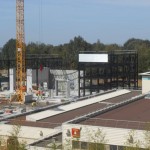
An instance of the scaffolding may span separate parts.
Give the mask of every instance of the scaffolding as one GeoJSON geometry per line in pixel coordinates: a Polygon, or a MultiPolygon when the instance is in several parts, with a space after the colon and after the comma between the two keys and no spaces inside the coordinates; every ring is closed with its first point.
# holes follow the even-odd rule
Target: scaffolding
{"type": "MultiPolygon", "coordinates": [[[[88,52],[88,54],[108,54],[108,62],[78,62],[79,80],[79,94],[78,92],[79,97],[84,96],[88,94],[92,94],[94,92],[100,92],[100,90],[106,90],[116,88],[117,88],[138,89],[138,55],[137,51],[127,51],[123,50],[121,51],[112,51],[106,52],[106,51],[98,53],[88,52]]],[[[78,54],[86,54],[86,52],[81,52],[78,54]]]]}

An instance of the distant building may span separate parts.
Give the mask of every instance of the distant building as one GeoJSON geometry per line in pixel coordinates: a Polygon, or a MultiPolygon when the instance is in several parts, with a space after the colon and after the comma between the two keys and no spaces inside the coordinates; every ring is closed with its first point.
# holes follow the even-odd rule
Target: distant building
{"type": "Polygon", "coordinates": [[[150,72],[143,72],[145,73],[141,73],[138,75],[142,76],[142,93],[144,94],[150,92],[150,72]]]}

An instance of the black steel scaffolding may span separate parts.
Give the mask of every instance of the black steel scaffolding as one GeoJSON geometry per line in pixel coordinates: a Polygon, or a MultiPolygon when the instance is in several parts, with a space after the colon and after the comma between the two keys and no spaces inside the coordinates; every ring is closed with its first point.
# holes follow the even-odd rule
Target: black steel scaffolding
{"type": "MultiPolygon", "coordinates": [[[[36,77],[37,81],[36,82],[37,86],[39,85],[38,80],[38,71],[42,65],[42,67],[47,67],[51,69],[62,69],[63,62],[62,58],[56,55],[27,55],[26,58],[26,69],[35,69],[36,71],[36,77]]],[[[16,68],[16,59],[6,59],[0,58],[0,68],[1,70],[4,69],[8,70],[8,74],[5,80],[7,80],[9,83],[9,69],[12,68],[16,68]]],[[[1,83],[2,79],[0,79],[0,86],[1,88],[1,83]]],[[[3,80],[4,82],[4,79],[3,80]]]]}
{"type": "MultiPolygon", "coordinates": [[[[108,54],[108,62],[97,62],[99,63],[91,62],[78,62],[79,82],[79,94],[78,92],[79,97],[87,95],[86,90],[88,94],[92,94],[92,92],[100,92],[100,90],[106,90],[116,88],[122,88],[137,89],[138,87],[138,55],[137,51],[131,51],[123,50],[121,51],[112,51],[106,52],[106,51],[98,53],[88,52],[88,54],[108,54]]],[[[86,53],[84,52],[80,52],[79,54],[86,53]]]]}

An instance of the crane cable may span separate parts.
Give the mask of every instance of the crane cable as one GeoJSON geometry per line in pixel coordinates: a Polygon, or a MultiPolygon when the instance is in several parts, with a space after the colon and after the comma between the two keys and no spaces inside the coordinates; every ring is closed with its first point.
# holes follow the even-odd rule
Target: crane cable
{"type": "Polygon", "coordinates": [[[39,0],[39,42],[38,40],[39,46],[42,42],[43,35],[42,32],[43,22],[42,24],[43,21],[43,17],[42,19],[43,15],[42,12],[43,14],[43,9],[42,4],[43,6],[43,1],[41,0],[39,0]]]}

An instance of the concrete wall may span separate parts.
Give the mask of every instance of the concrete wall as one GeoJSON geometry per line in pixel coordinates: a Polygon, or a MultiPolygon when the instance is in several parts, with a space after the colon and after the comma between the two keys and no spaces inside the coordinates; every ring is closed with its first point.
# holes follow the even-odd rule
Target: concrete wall
{"type": "MultiPolygon", "coordinates": [[[[96,133],[98,133],[98,129],[100,129],[102,132],[102,134],[100,135],[104,134],[105,136],[105,144],[110,145],[112,145],[125,146],[128,138],[129,136],[129,132],[133,131],[129,129],[117,128],[106,127],[98,126],[90,126],[86,125],[72,124],[64,124],[62,127],[63,135],[63,139],[62,137],[63,142],[63,146],[67,149],[69,145],[72,145],[72,140],[77,140],[77,139],[72,137],[72,135],[70,137],[66,135],[68,134],[66,133],[70,132],[72,134],[72,128],[74,128],[81,129],[80,134],[80,138],[78,140],[83,142],[87,142],[100,143],[98,142],[101,138],[101,136],[99,136],[98,135],[96,139],[96,133]],[[93,136],[95,138],[90,138],[93,136]],[[67,142],[69,141],[70,143],[67,142]]],[[[141,147],[144,147],[144,131],[140,130],[135,130],[133,139],[141,141],[143,143],[139,146],[141,147]]]]}
{"type": "Polygon", "coordinates": [[[16,85],[16,70],[14,68],[10,68],[9,71],[9,82],[10,86],[9,84],[10,90],[10,92],[14,92],[16,85]]]}
{"type": "MultiPolygon", "coordinates": [[[[40,84],[44,82],[47,82],[48,83],[48,87],[52,89],[55,89],[55,80],[68,79],[70,82],[70,87],[73,91],[74,90],[78,91],[78,71],[76,70],[51,70],[48,68],[44,67],[42,71],[38,70],[38,83],[40,84]]],[[[36,75],[36,70],[32,70],[32,83],[35,84],[36,84],[37,80],[36,75]]],[[[64,84],[66,84],[65,81],[64,84]]]]}
{"type": "MultiPolygon", "coordinates": [[[[38,71],[38,83],[40,84],[44,82],[47,82],[49,85],[49,78],[50,72],[49,68],[46,67],[45,66],[41,72],[39,68],[38,71]]],[[[32,70],[32,83],[35,84],[36,84],[37,79],[36,74],[36,70],[32,70]]]]}
{"type": "Polygon", "coordinates": [[[142,76],[142,94],[144,94],[148,92],[150,92],[150,76],[142,76]]]}
{"type": "MultiPolygon", "coordinates": [[[[53,75],[54,79],[55,80],[59,80],[57,81],[62,80],[69,80],[70,82],[70,89],[74,90],[78,90],[78,71],[76,70],[50,70],[51,75],[53,75]]],[[[64,84],[66,84],[65,81],[64,84]]]]}
{"type": "Polygon", "coordinates": [[[27,92],[30,92],[32,89],[32,69],[27,69],[27,92]]]}

